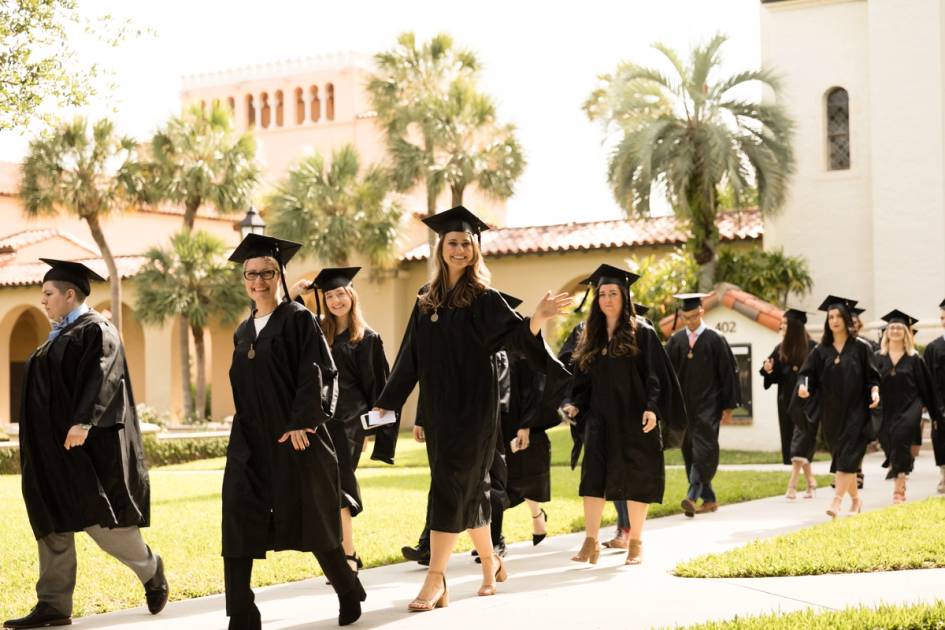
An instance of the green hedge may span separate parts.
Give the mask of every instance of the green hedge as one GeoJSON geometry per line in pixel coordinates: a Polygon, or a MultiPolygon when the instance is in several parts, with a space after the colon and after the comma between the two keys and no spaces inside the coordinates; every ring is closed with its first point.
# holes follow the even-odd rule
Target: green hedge
{"type": "MultiPolygon", "coordinates": [[[[225,456],[228,442],[228,438],[224,437],[206,438],[184,438],[168,440],[158,440],[152,435],[147,435],[143,441],[146,460],[149,467],[183,463],[197,460],[221,457],[225,456]]],[[[0,474],[19,474],[19,448],[0,448],[0,474]]]]}

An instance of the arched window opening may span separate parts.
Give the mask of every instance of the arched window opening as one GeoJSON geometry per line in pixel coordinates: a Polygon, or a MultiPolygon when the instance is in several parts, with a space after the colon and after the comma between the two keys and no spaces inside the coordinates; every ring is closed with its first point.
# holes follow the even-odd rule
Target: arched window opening
{"type": "Polygon", "coordinates": [[[253,94],[246,95],[247,117],[247,127],[254,127],[256,123],[256,111],[253,94]]]}
{"type": "Polygon", "coordinates": [[[828,158],[828,170],[844,170],[849,169],[851,164],[850,153],[849,96],[846,90],[842,88],[834,88],[828,92],[826,102],[828,158]]]}
{"type": "Polygon", "coordinates": [[[320,119],[321,111],[321,102],[319,98],[318,86],[311,86],[310,91],[311,96],[310,100],[311,104],[310,111],[310,120],[317,123],[320,119]]]}
{"type": "Polygon", "coordinates": [[[269,127],[271,119],[271,109],[269,103],[269,98],[268,93],[264,92],[261,95],[261,105],[260,114],[261,112],[260,123],[261,127],[265,129],[269,127]]]}
{"type": "Polygon", "coordinates": [[[335,95],[333,83],[328,83],[326,86],[326,119],[330,121],[334,121],[335,107],[335,95]]]}
{"type": "Polygon", "coordinates": [[[304,91],[301,87],[295,88],[295,121],[297,125],[302,125],[305,121],[305,104],[304,91]]]}
{"type": "Polygon", "coordinates": [[[275,123],[277,127],[282,127],[284,123],[284,114],[283,91],[278,89],[275,93],[275,123]]]}
{"type": "Polygon", "coordinates": [[[232,115],[235,111],[235,99],[232,97],[227,97],[227,107],[232,115]]]}

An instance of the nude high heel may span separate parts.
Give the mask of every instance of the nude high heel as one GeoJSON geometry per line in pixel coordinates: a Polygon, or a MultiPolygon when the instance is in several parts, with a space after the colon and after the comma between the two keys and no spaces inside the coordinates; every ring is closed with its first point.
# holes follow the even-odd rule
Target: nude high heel
{"type": "Polygon", "coordinates": [[[436,594],[433,598],[427,599],[422,599],[418,597],[408,604],[408,610],[411,612],[421,612],[430,611],[436,608],[443,608],[448,607],[449,601],[449,596],[447,584],[445,576],[442,572],[429,571],[427,575],[438,576],[442,579],[442,591],[436,594]]]}
{"type": "Polygon", "coordinates": [[[572,561],[581,562],[588,562],[591,564],[596,564],[599,558],[600,550],[597,539],[593,538],[587,537],[578,553],[571,558],[572,561]]]}
{"type": "MultiPolygon", "coordinates": [[[[495,573],[495,582],[504,582],[507,580],[508,576],[503,560],[498,555],[494,555],[495,560],[497,561],[499,566],[495,573]]],[[[478,596],[491,596],[496,594],[496,587],[494,583],[489,585],[482,585],[478,592],[478,596]]]]}
{"type": "Polygon", "coordinates": [[[629,539],[628,554],[625,563],[627,565],[634,565],[642,563],[642,540],[629,539]]]}

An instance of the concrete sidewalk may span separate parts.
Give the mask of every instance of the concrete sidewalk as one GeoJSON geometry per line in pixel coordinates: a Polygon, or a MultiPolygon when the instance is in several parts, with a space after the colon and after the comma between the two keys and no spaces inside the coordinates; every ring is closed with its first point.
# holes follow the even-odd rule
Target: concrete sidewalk
{"type": "MultiPolygon", "coordinates": [[[[639,566],[624,566],[624,553],[604,552],[597,566],[569,562],[569,558],[583,541],[583,533],[547,538],[538,548],[526,543],[510,545],[507,561],[510,577],[495,597],[476,597],[482,573],[466,554],[452,558],[449,573],[450,607],[427,613],[409,614],[405,606],[416,594],[424,577],[423,568],[411,562],[366,570],[360,576],[369,594],[361,620],[353,627],[394,629],[512,627],[540,630],[560,628],[601,629],[670,627],[774,611],[785,612],[809,607],[824,610],[860,604],[930,602],[941,597],[941,585],[945,583],[945,569],[785,578],[723,579],[684,579],[669,574],[677,562],[703,553],[723,551],[756,540],[824,522],[832,494],[831,488],[821,488],[815,499],[790,501],[779,497],[722,507],[719,512],[688,519],[680,515],[649,521],[644,539],[645,563],[639,566]]],[[[266,630],[336,627],[337,599],[322,578],[258,589],[257,598],[266,630]]],[[[154,618],[141,608],[79,619],[73,623],[80,628],[192,629],[214,630],[227,628],[222,595],[170,604],[162,614],[154,618]]],[[[863,494],[865,511],[891,505],[892,482],[886,482],[880,454],[871,454],[865,462],[866,488],[863,494]]],[[[910,502],[935,495],[938,473],[930,453],[923,450],[909,485],[910,502]]]]}

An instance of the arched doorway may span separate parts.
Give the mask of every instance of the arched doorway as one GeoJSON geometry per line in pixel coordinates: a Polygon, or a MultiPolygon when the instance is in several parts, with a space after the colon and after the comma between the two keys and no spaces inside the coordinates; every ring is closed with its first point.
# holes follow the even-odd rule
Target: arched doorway
{"type": "Polygon", "coordinates": [[[50,328],[48,321],[38,309],[31,307],[26,307],[16,316],[11,329],[9,339],[9,403],[10,422],[15,423],[19,422],[22,403],[23,386],[26,378],[26,362],[32,352],[47,338],[50,328]]]}

